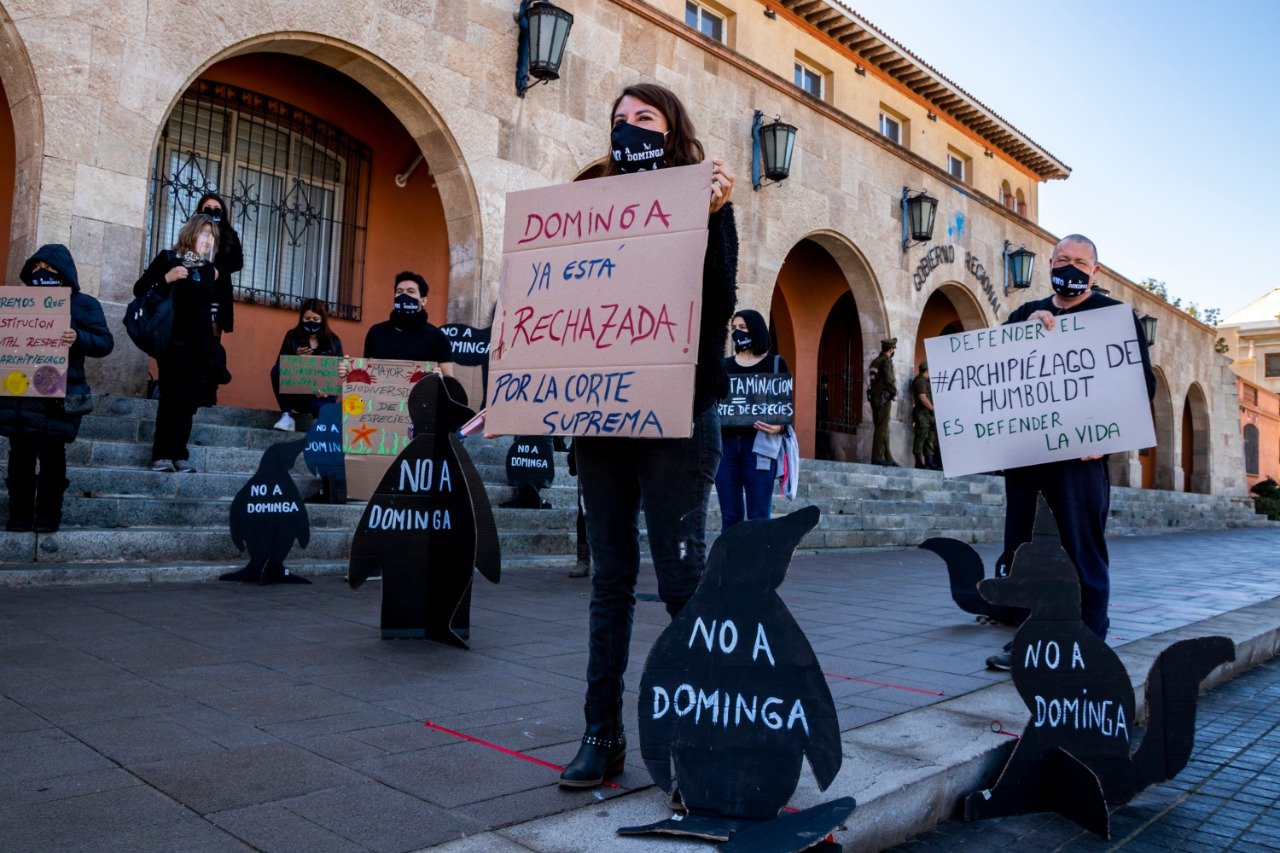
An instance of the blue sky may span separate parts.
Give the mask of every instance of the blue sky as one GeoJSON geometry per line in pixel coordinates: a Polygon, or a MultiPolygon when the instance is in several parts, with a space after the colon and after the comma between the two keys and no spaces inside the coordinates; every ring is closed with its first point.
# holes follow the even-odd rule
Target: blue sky
{"type": "Polygon", "coordinates": [[[1098,243],[1102,261],[1135,281],[1150,277],[1165,281],[1172,296],[1229,314],[1280,285],[1280,204],[1280,121],[1273,103],[1280,94],[1280,0],[1227,0],[1214,4],[1144,0],[1081,0],[1071,4],[1026,0],[981,0],[968,4],[930,0],[844,0],[873,24],[955,82],[1072,168],[1071,178],[1040,185],[1040,224],[1053,233],[1084,232],[1098,243]]]}

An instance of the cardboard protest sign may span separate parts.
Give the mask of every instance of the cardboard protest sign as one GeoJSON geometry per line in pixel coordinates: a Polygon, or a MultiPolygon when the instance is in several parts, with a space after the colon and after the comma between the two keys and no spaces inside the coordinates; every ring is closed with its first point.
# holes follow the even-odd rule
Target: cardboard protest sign
{"type": "MultiPolygon", "coordinates": [[[[1135,703],[1131,681],[1118,655],[1080,620],[1080,583],[1075,569],[1054,532],[1038,536],[1017,550],[1008,576],[981,581],[978,591],[995,606],[1029,608],[1030,615],[1015,635],[1011,650],[1013,682],[1032,716],[994,787],[964,797],[963,812],[967,820],[1053,810],[1104,838],[1109,837],[1109,807],[1124,804],[1148,785],[1172,778],[1186,766],[1194,739],[1196,701],[1201,680],[1219,665],[1235,658],[1234,644],[1226,637],[1207,637],[1177,642],[1162,651],[1150,670],[1147,693],[1148,726],[1136,751],[1131,751],[1135,703]]],[[[1037,516],[1037,535],[1051,515],[1042,497],[1037,516]]]]}
{"type": "Polygon", "coordinates": [[[458,383],[433,373],[418,382],[407,402],[415,434],[383,476],[362,515],[351,545],[349,584],[358,589],[371,575],[382,577],[381,633],[383,638],[428,638],[464,649],[469,628],[469,606],[473,569],[494,583],[500,580],[500,555],[496,527],[485,488],[456,431],[475,412],[453,400],[448,389],[458,383]]]}
{"type": "Polygon", "coordinates": [[[1121,305],[1059,316],[1053,331],[1047,331],[1037,320],[928,339],[925,343],[945,475],[952,476],[1017,467],[1154,446],[1155,438],[1132,309],[1121,305]]]}
{"type": "Polygon", "coordinates": [[[504,236],[504,259],[490,360],[486,428],[492,433],[516,435],[616,435],[645,438],[686,437],[692,433],[692,397],[698,343],[711,165],[709,161],[699,165],[618,176],[508,194],[504,236]]]}
{"type": "Polygon", "coordinates": [[[619,830],[625,835],[654,832],[686,834],[695,825],[701,837],[725,837],[745,825],[775,819],[797,787],[803,760],[808,759],[820,788],[826,790],[841,766],[842,754],[836,709],[821,668],[808,641],[777,593],[799,541],[818,523],[818,508],[808,507],[783,518],[744,522],[730,528],[714,542],[698,590],[657,640],[647,660],[640,684],[639,729],[642,757],[657,785],[669,792],[675,781],[689,812],[687,819],[619,830]]]}
{"type": "Polygon", "coordinates": [[[69,288],[39,287],[0,287],[0,396],[59,398],[66,396],[66,376],[69,347],[62,345],[61,337],[70,327],[70,300],[72,293],[69,288]]]}
{"type": "Polygon", "coordinates": [[[318,416],[306,434],[306,443],[303,455],[305,464],[312,475],[320,478],[322,486],[321,498],[327,503],[345,503],[347,498],[345,464],[343,445],[342,411],[339,404],[328,403],[321,406],[318,416]]]}
{"type": "Polygon", "coordinates": [[[481,329],[462,324],[448,324],[439,328],[449,341],[452,357],[455,364],[465,366],[480,366],[488,364],[491,328],[481,329]]]}
{"type": "Polygon", "coordinates": [[[289,472],[306,444],[305,439],[272,445],[264,452],[256,471],[235,496],[231,504],[229,523],[232,539],[238,550],[249,552],[249,562],[243,569],[222,575],[221,580],[257,583],[261,585],[280,583],[306,584],[310,582],[289,572],[284,563],[295,542],[306,548],[310,537],[309,519],[306,506],[289,472]]]}
{"type": "Polygon", "coordinates": [[[343,392],[343,381],[338,374],[338,368],[343,360],[343,356],[298,356],[280,355],[279,361],[280,394],[320,394],[326,396],[337,396],[343,392]]]}
{"type": "Polygon", "coordinates": [[[749,373],[745,374],[729,374],[729,393],[719,403],[720,426],[751,426],[759,420],[774,425],[788,425],[794,423],[794,378],[790,373],[749,373]]]}
{"type": "Polygon", "coordinates": [[[360,499],[368,498],[395,456],[410,442],[412,424],[407,405],[407,399],[416,382],[431,371],[430,363],[394,360],[352,359],[342,390],[343,435],[348,495],[360,499]]]}

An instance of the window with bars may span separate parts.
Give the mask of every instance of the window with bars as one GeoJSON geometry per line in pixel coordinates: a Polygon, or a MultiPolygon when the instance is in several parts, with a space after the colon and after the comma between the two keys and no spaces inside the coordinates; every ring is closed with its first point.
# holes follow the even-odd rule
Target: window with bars
{"type": "Polygon", "coordinates": [[[209,80],[198,80],[174,107],[157,148],[151,185],[148,257],[171,245],[203,194],[215,191],[224,198],[243,245],[245,266],[233,283],[239,301],[294,308],[309,297],[324,300],[332,316],[360,320],[364,246],[367,226],[371,150],[361,142],[303,110],[260,93],[209,80]]]}

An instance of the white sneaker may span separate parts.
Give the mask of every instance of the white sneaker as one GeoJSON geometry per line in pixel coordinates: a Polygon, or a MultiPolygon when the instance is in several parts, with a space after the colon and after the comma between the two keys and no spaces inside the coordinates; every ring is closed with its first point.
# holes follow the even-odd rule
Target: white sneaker
{"type": "Polygon", "coordinates": [[[284,412],[278,421],[274,424],[273,429],[283,431],[294,431],[296,428],[296,423],[294,419],[288,412],[284,412]]]}

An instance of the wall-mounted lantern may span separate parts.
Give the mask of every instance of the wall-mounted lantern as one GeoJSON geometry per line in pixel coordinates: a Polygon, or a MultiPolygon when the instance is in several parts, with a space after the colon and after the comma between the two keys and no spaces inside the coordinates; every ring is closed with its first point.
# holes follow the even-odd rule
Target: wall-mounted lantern
{"type": "Polygon", "coordinates": [[[904,187],[901,200],[902,218],[902,246],[904,254],[909,247],[932,239],[938,200],[930,196],[924,191],[912,196],[908,187],[904,187]]]}
{"type": "Polygon", "coordinates": [[[521,0],[519,10],[515,15],[519,30],[516,81],[516,94],[523,99],[530,86],[558,79],[567,39],[574,20],[573,15],[545,0],[521,0]],[[529,84],[529,76],[536,78],[537,82],[529,84]]]}
{"type": "Polygon", "coordinates": [[[1004,244],[1003,255],[1004,281],[1004,292],[1007,297],[1012,289],[1025,289],[1031,286],[1035,255],[1024,247],[1010,251],[1011,243],[1006,240],[1004,244]]]}
{"type": "Polygon", "coordinates": [[[756,110],[753,117],[752,132],[753,146],[752,177],[753,189],[757,191],[762,187],[785,180],[789,175],[797,130],[796,127],[781,121],[779,116],[772,123],[762,126],[762,111],[756,110]]]}
{"type": "Polygon", "coordinates": [[[1148,314],[1140,318],[1140,322],[1148,347],[1154,346],[1156,339],[1156,333],[1157,317],[1148,314]]]}

